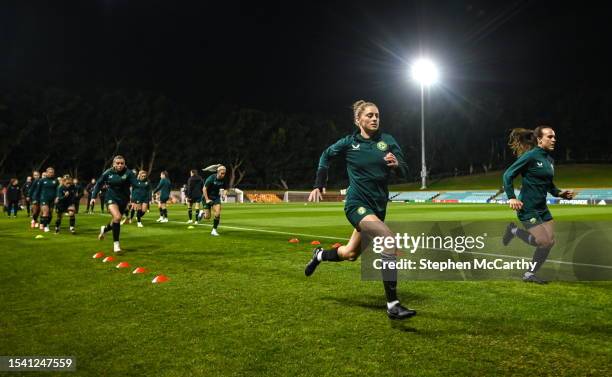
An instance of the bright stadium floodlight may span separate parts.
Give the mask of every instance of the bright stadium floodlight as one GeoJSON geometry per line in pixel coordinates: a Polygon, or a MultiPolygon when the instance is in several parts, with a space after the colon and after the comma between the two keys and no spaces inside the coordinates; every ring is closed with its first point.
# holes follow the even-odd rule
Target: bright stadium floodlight
{"type": "Polygon", "coordinates": [[[423,86],[429,86],[438,82],[439,76],[438,70],[435,64],[431,60],[424,58],[420,58],[413,63],[411,67],[411,75],[413,79],[423,86]]]}
{"type": "Polygon", "coordinates": [[[424,88],[434,84],[438,82],[439,76],[438,70],[435,64],[430,59],[424,58],[418,58],[412,65],[410,70],[411,72],[411,77],[420,85],[421,91],[421,142],[422,146],[421,150],[422,154],[422,166],[421,173],[422,183],[421,190],[428,188],[426,187],[427,172],[425,158],[425,138],[424,134],[425,130],[424,109],[424,88]]]}

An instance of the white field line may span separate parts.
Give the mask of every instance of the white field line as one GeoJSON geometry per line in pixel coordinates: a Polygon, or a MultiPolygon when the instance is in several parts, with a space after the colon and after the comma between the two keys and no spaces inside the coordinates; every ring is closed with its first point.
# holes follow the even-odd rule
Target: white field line
{"type": "MultiPolygon", "coordinates": [[[[260,229],[223,225],[222,228],[230,229],[249,232],[259,232],[264,233],[288,235],[292,236],[311,237],[315,239],[319,238],[323,239],[340,240],[347,241],[350,239],[346,238],[328,236],[289,232],[260,229]]],[[[570,262],[555,260],[548,260],[545,262],[568,265],[612,269],[612,266],[570,262]]],[[[457,254],[469,253],[470,254],[486,256],[493,256],[503,258],[508,258],[524,260],[531,258],[523,257],[501,254],[485,253],[465,251],[457,254]]],[[[169,223],[184,225],[191,225],[212,227],[212,224],[187,224],[186,222],[174,221],[169,221],[169,223]]],[[[441,249],[432,249],[423,248],[423,250],[431,250],[448,252],[452,252],[451,250],[441,249]]],[[[97,214],[100,216],[109,216],[106,214],[97,214]]]]}

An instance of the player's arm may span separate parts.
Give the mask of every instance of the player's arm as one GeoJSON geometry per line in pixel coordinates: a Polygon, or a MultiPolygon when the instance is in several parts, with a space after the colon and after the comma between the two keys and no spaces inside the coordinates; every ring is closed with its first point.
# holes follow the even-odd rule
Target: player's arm
{"type": "Polygon", "coordinates": [[[347,147],[350,143],[351,138],[348,136],[339,140],[324,151],[319,160],[314,187],[309,196],[308,201],[318,201],[322,199],[322,193],[324,193],[327,183],[330,160],[345,153],[347,147]]]}
{"type": "Polygon", "coordinates": [[[532,160],[531,155],[528,151],[521,156],[504,172],[502,180],[503,180],[503,187],[506,194],[509,200],[509,204],[510,208],[514,210],[518,210],[522,208],[523,203],[515,197],[514,188],[513,182],[516,177],[527,169],[532,160]]]}
{"type": "Polygon", "coordinates": [[[406,178],[408,177],[408,166],[400,146],[393,137],[389,136],[390,137],[390,141],[389,145],[390,151],[384,158],[390,168],[395,169],[395,171],[403,177],[406,178]]]}
{"type": "Polygon", "coordinates": [[[106,172],[104,172],[98,179],[95,184],[92,191],[92,198],[90,202],[92,205],[95,204],[95,199],[96,197],[99,193],[101,188],[105,181],[106,177],[106,172]]]}

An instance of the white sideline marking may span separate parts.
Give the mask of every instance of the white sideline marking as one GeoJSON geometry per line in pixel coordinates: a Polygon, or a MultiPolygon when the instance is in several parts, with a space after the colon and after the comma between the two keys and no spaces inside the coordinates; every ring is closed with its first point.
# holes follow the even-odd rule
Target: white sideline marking
{"type": "MultiPolygon", "coordinates": [[[[223,225],[223,228],[233,229],[235,230],[267,233],[288,235],[326,239],[349,241],[349,238],[334,237],[330,236],[315,235],[300,233],[287,232],[270,230],[232,226],[223,225]]],[[[545,261],[551,263],[599,268],[612,269],[612,266],[581,263],[568,262],[550,259],[545,261]]],[[[523,257],[501,254],[485,253],[465,251],[459,254],[467,253],[476,255],[491,256],[524,260],[531,258],[527,257],[523,257]]],[[[212,224],[187,224],[186,222],[172,221],[167,221],[170,223],[185,225],[207,226],[212,228],[212,224]]],[[[439,249],[422,249],[425,250],[430,250],[452,252],[451,250],[439,249]]],[[[108,214],[97,214],[100,216],[108,216],[108,214]]]]}

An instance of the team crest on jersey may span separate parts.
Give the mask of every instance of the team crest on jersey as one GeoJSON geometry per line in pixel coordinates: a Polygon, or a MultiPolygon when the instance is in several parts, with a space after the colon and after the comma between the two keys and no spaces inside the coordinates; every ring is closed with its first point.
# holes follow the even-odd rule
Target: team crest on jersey
{"type": "Polygon", "coordinates": [[[366,210],[364,207],[359,207],[357,211],[358,214],[361,215],[365,214],[366,210]]]}
{"type": "Polygon", "coordinates": [[[382,151],[386,151],[388,148],[387,142],[381,141],[377,143],[377,148],[382,151]]]}
{"type": "Polygon", "coordinates": [[[538,220],[534,217],[533,217],[528,221],[532,224],[535,224],[537,221],[538,220]]]}

